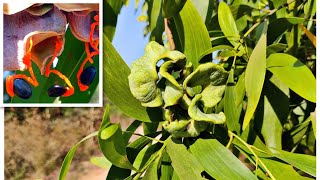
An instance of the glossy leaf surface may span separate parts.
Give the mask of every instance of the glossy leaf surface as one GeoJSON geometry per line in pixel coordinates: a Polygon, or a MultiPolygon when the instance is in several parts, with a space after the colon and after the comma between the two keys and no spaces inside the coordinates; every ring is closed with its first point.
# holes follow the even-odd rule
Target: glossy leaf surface
{"type": "Polygon", "coordinates": [[[191,152],[197,159],[201,164],[209,175],[216,179],[257,179],[247,167],[235,156],[218,141],[214,139],[206,140],[202,139],[198,139],[190,148],[191,152]]]}
{"type": "Polygon", "coordinates": [[[242,128],[244,129],[248,126],[251,119],[252,118],[259,101],[259,100],[262,90],[265,77],[266,69],[266,40],[267,22],[264,22],[264,28],[263,33],[253,51],[249,59],[245,75],[245,86],[247,94],[248,99],[248,103],[246,113],[244,119],[242,128]]]}
{"type": "Polygon", "coordinates": [[[204,52],[208,51],[211,47],[211,43],[209,35],[205,25],[202,19],[197,10],[194,6],[191,1],[187,0],[184,6],[178,15],[173,16],[175,22],[181,44],[182,50],[178,49],[186,55],[187,59],[187,65],[190,61],[195,69],[198,65],[199,58],[204,52]],[[197,36],[194,35],[197,34],[197,36]]]}
{"type": "Polygon", "coordinates": [[[316,81],[314,76],[307,66],[300,61],[296,58],[290,55],[281,53],[277,53],[269,56],[267,60],[267,69],[273,73],[278,79],[299,95],[304,98],[312,102],[316,102],[316,81]]]}

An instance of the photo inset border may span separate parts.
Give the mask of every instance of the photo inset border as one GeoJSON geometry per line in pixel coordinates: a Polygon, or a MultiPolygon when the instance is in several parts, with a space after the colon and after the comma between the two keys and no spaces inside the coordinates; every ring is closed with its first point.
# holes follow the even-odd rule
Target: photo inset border
{"type": "Polygon", "coordinates": [[[58,0],[46,2],[33,1],[27,3],[15,2],[5,2],[1,4],[1,22],[3,29],[0,35],[0,39],[3,42],[0,47],[2,60],[0,71],[3,81],[3,88],[0,88],[0,106],[7,107],[103,107],[103,77],[102,73],[103,69],[102,52],[103,48],[102,35],[102,24],[103,20],[102,3],[96,0],[92,1],[85,1],[81,0],[76,3],[58,0]]]}

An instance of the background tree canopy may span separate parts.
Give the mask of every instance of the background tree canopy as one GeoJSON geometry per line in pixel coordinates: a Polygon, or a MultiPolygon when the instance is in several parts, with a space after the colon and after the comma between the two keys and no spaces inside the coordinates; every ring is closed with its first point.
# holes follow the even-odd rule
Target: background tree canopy
{"type": "MultiPolygon", "coordinates": [[[[112,124],[109,119],[109,106],[107,106],[99,131],[86,138],[97,135],[101,150],[105,157],[98,164],[102,166],[111,163],[107,179],[311,179],[316,177],[315,136],[316,132],[315,119],[316,94],[315,61],[316,41],[315,32],[316,22],[315,15],[316,11],[315,0],[299,1],[268,0],[254,1],[239,0],[229,1],[193,0],[136,0],[135,4],[144,3],[139,20],[148,22],[143,35],[150,34],[150,43],[146,46],[145,55],[133,63],[130,69],[111,43],[120,9],[130,1],[104,0],[104,26],[103,30],[104,52],[104,93],[123,113],[136,119],[127,129],[121,129],[120,124],[112,124]],[[143,127],[144,132],[134,142],[129,140],[139,126],[143,127]],[[222,118],[221,122],[217,120],[219,114],[222,118]]],[[[79,144],[68,152],[61,169],[60,179],[64,179],[75,151],[79,144]]]]}

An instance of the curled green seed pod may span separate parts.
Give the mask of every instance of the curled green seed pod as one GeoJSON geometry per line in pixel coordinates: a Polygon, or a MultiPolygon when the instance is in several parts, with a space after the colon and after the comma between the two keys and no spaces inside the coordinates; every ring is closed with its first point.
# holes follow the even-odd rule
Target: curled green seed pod
{"type": "Polygon", "coordinates": [[[160,90],[157,86],[157,82],[159,79],[156,67],[157,62],[162,59],[166,60],[167,59],[171,60],[175,62],[181,59],[185,59],[185,55],[177,51],[170,51],[156,42],[152,41],[148,43],[145,49],[145,54],[131,65],[131,72],[128,78],[129,82],[130,89],[134,97],[141,101],[141,104],[146,107],[158,107],[162,105],[163,101],[160,90]]]}
{"type": "Polygon", "coordinates": [[[209,85],[201,92],[202,98],[199,100],[203,103],[204,107],[208,108],[212,108],[220,102],[221,100],[226,87],[226,85],[215,86],[209,85]]]}
{"type": "Polygon", "coordinates": [[[210,113],[212,114],[207,114],[203,112],[198,108],[197,104],[200,100],[202,97],[202,95],[201,94],[197,94],[192,100],[190,105],[188,109],[188,113],[191,118],[198,121],[203,121],[215,124],[222,124],[225,122],[226,118],[223,112],[221,112],[218,114],[210,113]]]}
{"type": "Polygon", "coordinates": [[[167,49],[155,42],[150,42],[145,49],[145,54],[131,65],[131,73],[128,78],[131,92],[141,103],[145,107],[163,107],[163,117],[164,121],[162,127],[174,137],[195,137],[205,130],[209,124],[223,124],[226,118],[223,112],[216,114],[212,112],[216,111],[215,106],[221,101],[226,85],[226,80],[228,76],[228,72],[222,67],[211,62],[199,65],[194,71],[191,63],[187,64],[185,55],[178,51],[171,51],[167,49]],[[159,69],[155,66],[160,59],[164,60],[159,69]],[[162,79],[158,76],[159,73],[162,79]]]}
{"type": "Polygon", "coordinates": [[[208,123],[205,122],[195,121],[189,117],[177,112],[177,113],[181,115],[174,115],[173,109],[165,109],[164,112],[164,119],[166,120],[162,125],[165,130],[169,132],[172,136],[176,138],[183,137],[195,137],[205,130],[208,124],[208,123]]]}
{"type": "Polygon", "coordinates": [[[224,70],[224,68],[216,64],[209,62],[210,63],[200,64],[196,70],[194,71],[187,77],[186,78],[183,83],[183,87],[186,89],[188,87],[194,87],[199,85],[202,86],[206,86],[209,84],[214,85],[212,86],[222,85],[225,83],[228,76],[228,72],[224,70]]]}
{"type": "Polygon", "coordinates": [[[166,84],[165,91],[163,93],[163,99],[165,103],[164,108],[178,104],[178,103],[180,99],[183,95],[183,90],[179,88],[178,88],[169,81],[167,80],[165,84],[166,84]]]}
{"type": "Polygon", "coordinates": [[[163,124],[164,129],[170,133],[174,138],[189,137],[196,137],[207,128],[208,123],[196,121],[194,120],[185,121],[187,120],[180,120],[178,121],[171,122],[165,121],[163,124]]]}

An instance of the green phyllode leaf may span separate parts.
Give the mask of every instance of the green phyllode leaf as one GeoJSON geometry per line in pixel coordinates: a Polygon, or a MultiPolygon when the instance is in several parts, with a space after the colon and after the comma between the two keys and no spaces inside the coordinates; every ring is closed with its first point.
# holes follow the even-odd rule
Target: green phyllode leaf
{"type": "Polygon", "coordinates": [[[257,106],[259,101],[263,86],[266,72],[266,38],[267,26],[267,22],[263,22],[262,26],[264,26],[263,34],[261,36],[259,40],[250,57],[247,67],[245,75],[245,87],[247,94],[248,99],[248,103],[246,113],[244,119],[242,128],[245,129],[249,124],[257,106]]]}
{"type": "Polygon", "coordinates": [[[292,17],[289,17],[285,18],[279,18],[271,22],[270,22],[267,34],[268,34],[267,44],[270,45],[274,43],[275,42],[277,42],[283,37],[284,33],[294,25],[303,23],[305,20],[304,18],[292,17]]]}
{"type": "MultiPolygon", "coordinates": [[[[224,109],[226,117],[226,122],[228,129],[232,131],[236,131],[239,135],[240,133],[240,122],[239,124],[240,115],[242,107],[241,105],[237,103],[237,98],[240,99],[241,93],[237,93],[237,85],[239,87],[244,90],[244,79],[244,75],[240,76],[241,81],[240,79],[238,82],[236,87],[234,80],[234,69],[231,69],[229,74],[229,78],[228,78],[224,99],[224,109]],[[241,82],[243,85],[239,85],[241,82]]],[[[241,101],[242,102],[243,100],[243,95],[241,101]]]]}
{"type": "MultiPolygon", "coordinates": [[[[301,176],[291,165],[269,158],[261,158],[261,161],[267,166],[269,170],[276,179],[280,179],[287,180],[285,179],[296,180],[310,180],[313,178],[309,178],[301,176]],[[287,173],[284,173],[285,172],[287,173]]],[[[259,168],[257,173],[260,178],[265,179],[270,178],[268,177],[267,177],[265,173],[260,170],[259,168]]]]}
{"type": "Polygon", "coordinates": [[[191,180],[198,180],[205,179],[201,177],[201,173],[204,169],[204,168],[199,162],[195,156],[189,152],[183,144],[177,140],[172,138],[167,140],[167,145],[166,149],[168,154],[169,155],[172,162],[172,165],[175,171],[179,177],[180,179],[191,180]]]}
{"type": "Polygon", "coordinates": [[[110,168],[112,164],[112,163],[107,160],[104,156],[100,157],[91,157],[90,160],[91,163],[103,169],[107,169],[106,170],[110,169],[110,168]]]}
{"type": "Polygon", "coordinates": [[[163,0],[163,4],[162,13],[164,17],[169,18],[179,13],[183,7],[186,2],[186,0],[163,0]]]}
{"type": "Polygon", "coordinates": [[[216,179],[244,179],[242,180],[251,179],[257,179],[247,167],[234,155],[225,147],[218,141],[215,139],[198,139],[190,148],[191,152],[197,159],[209,175],[216,179]]]}
{"type": "Polygon", "coordinates": [[[158,179],[158,171],[157,173],[159,163],[161,158],[161,157],[160,155],[157,159],[156,157],[156,160],[152,162],[146,171],[146,172],[143,178],[142,179],[142,180],[157,179],[158,179]]]}
{"type": "Polygon", "coordinates": [[[80,141],[74,146],[72,147],[65,157],[60,170],[59,176],[59,180],[64,180],[66,177],[68,171],[70,167],[73,157],[75,153],[75,152],[80,144],[85,141],[95,136],[97,136],[98,132],[93,132],[95,133],[92,133],[87,136],[80,141]]]}
{"type": "Polygon", "coordinates": [[[199,64],[199,57],[211,48],[211,43],[209,34],[207,29],[204,23],[202,18],[191,0],[187,0],[184,5],[181,11],[173,17],[176,27],[178,34],[179,39],[181,44],[179,45],[176,44],[176,47],[182,47],[182,49],[178,49],[186,55],[187,59],[187,64],[191,63],[195,69],[199,64]]]}
{"type": "Polygon", "coordinates": [[[98,140],[100,148],[105,157],[114,165],[121,168],[127,169],[131,169],[135,170],[135,169],[128,159],[127,157],[126,148],[126,142],[124,142],[124,137],[120,128],[119,125],[115,125],[110,123],[109,114],[110,105],[107,105],[102,122],[99,129],[98,136],[98,140]]]}
{"type": "Polygon", "coordinates": [[[218,11],[218,19],[220,27],[222,31],[227,38],[230,43],[234,46],[237,46],[240,40],[240,36],[237,28],[236,23],[234,19],[231,11],[228,5],[224,2],[220,2],[219,4],[218,11]]]}
{"type": "Polygon", "coordinates": [[[273,155],[286,162],[307,173],[315,177],[316,175],[316,156],[312,156],[310,155],[293,153],[282,150],[275,149],[273,148],[269,148],[273,155]]]}
{"type": "Polygon", "coordinates": [[[276,53],[270,55],[267,60],[267,69],[273,73],[277,78],[291,89],[296,93],[307,100],[312,102],[316,102],[316,80],[309,68],[296,58],[290,55],[282,53],[276,53]]]}

